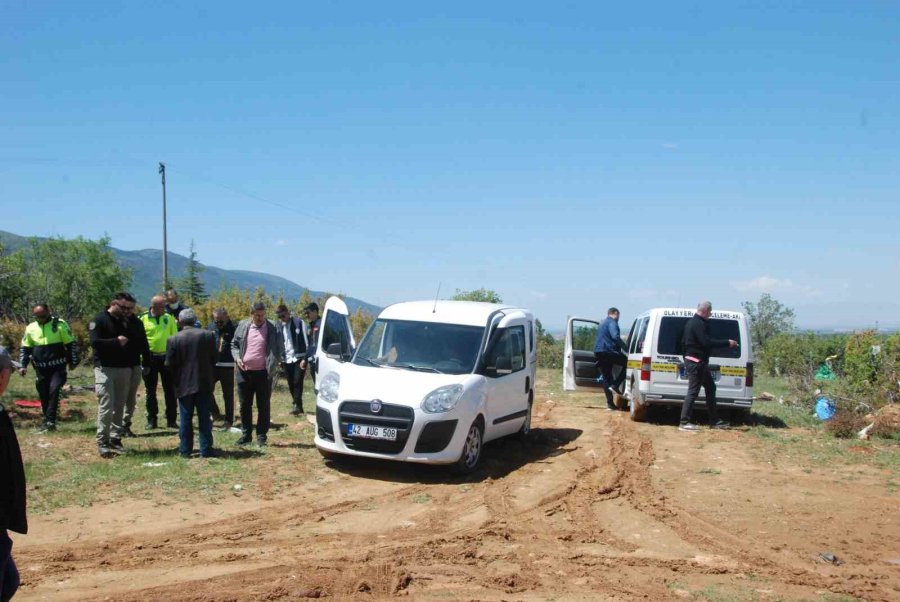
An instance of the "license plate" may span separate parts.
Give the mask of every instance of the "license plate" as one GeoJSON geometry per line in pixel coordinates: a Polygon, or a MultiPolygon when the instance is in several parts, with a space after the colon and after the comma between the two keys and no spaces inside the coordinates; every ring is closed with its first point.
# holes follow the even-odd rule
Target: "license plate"
{"type": "Polygon", "coordinates": [[[347,435],[353,437],[376,439],[389,440],[394,441],[397,437],[397,428],[384,427],[358,424],[347,424],[347,435]]]}

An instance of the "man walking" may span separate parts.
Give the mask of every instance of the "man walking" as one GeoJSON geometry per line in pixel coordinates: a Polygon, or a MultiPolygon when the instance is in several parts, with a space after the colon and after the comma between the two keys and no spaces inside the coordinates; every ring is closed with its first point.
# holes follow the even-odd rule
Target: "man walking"
{"type": "Polygon", "coordinates": [[[277,307],[277,315],[280,321],[278,325],[279,332],[284,348],[284,355],[282,364],[293,402],[291,414],[296,416],[303,415],[302,403],[303,385],[305,370],[301,368],[301,362],[306,357],[307,341],[307,335],[306,326],[302,319],[291,317],[290,311],[286,305],[282,304],[277,307]]]}
{"type": "MultiPolygon", "coordinates": [[[[28,530],[26,508],[26,482],[23,462],[20,449],[12,422],[4,407],[0,403],[0,601],[11,600],[20,585],[20,576],[12,555],[13,542],[9,536],[8,531],[26,534],[28,530]]],[[[0,346],[0,396],[5,392],[13,369],[18,367],[12,360],[7,350],[0,346]]]]}
{"type": "Polygon", "coordinates": [[[214,418],[222,417],[224,421],[221,430],[226,432],[232,429],[234,417],[234,359],[232,355],[231,346],[235,331],[235,326],[224,308],[216,308],[213,313],[214,322],[209,325],[209,330],[214,334],[217,353],[217,358],[215,372],[215,381],[220,383],[224,406],[224,413],[219,412],[214,395],[211,400],[210,410],[214,418]]]}
{"type": "Polygon", "coordinates": [[[627,358],[622,351],[623,345],[618,324],[620,313],[617,308],[612,307],[608,309],[607,319],[599,327],[594,349],[595,357],[603,379],[603,386],[608,410],[615,410],[616,408],[613,402],[613,389],[618,391],[626,375],[627,358]],[[616,376],[612,375],[616,365],[620,368],[616,376]]]}
{"type": "Polygon", "coordinates": [[[307,347],[305,357],[301,362],[300,367],[303,370],[309,372],[312,378],[313,386],[315,386],[316,376],[315,355],[318,343],[321,321],[319,317],[319,308],[316,302],[310,302],[303,310],[307,324],[307,347]]]}
{"type": "Polygon", "coordinates": [[[679,430],[689,432],[698,431],[699,427],[691,422],[693,406],[702,384],[705,392],[705,398],[710,428],[719,429],[731,426],[726,422],[718,419],[715,400],[716,387],[709,370],[709,360],[712,349],[728,347],[735,348],[739,345],[735,340],[710,338],[708,332],[708,322],[713,307],[709,301],[699,303],[695,314],[685,325],[682,340],[685,370],[688,377],[688,388],[682,408],[679,430]]]}
{"type": "Polygon", "coordinates": [[[212,397],[215,380],[215,366],[217,357],[214,334],[195,327],[196,315],[192,309],[184,309],[178,317],[182,330],[168,340],[165,360],[165,364],[172,376],[180,410],[179,452],[182,457],[189,458],[193,451],[193,416],[195,408],[198,416],[199,436],[199,451],[201,457],[213,457],[212,425],[209,406],[212,397]]]}
{"type": "Polygon", "coordinates": [[[32,314],[35,320],[26,327],[20,346],[20,375],[25,376],[29,362],[33,363],[36,377],[36,387],[41,403],[43,418],[41,432],[54,431],[56,426],[61,388],[67,380],[66,363],[74,369],[78,362],[72,332],[65,321],[51,314],[46,303],[39,303],[33,307],[32,314]]]}
{"type": "Polygon", "coordinates": [[[240,406],[240,411],[243,435],[237,442],[238,446],[251,443],[253,430],[252,409],[255,396],[258,415],[256,428],[257,442],[260,447],[267,445],[267,435],[270,423],[270,400],[273,381],[277,365],[284,354],[283,344],[275,326],[266,319],[266,306],[259,301],[252,306],[251,318],[242,320],[236,328],[232,344],[232,354],[238,369],[236,377],[240,406]]]}
{"type": "Polygon", "coordinates": [[[145,389],[145,400],[147,416],[146,428],[150,430],[158,428],[158,417],[157,382],[161,379],[164,396],[166,423],[168,428],[177,428],[176,416],[177,412],[176,401],[171,377],[165,366],[167,340],[178,332],[177,319],[166,311],[166,298],[158,294],[151,299],[149,311],[141,314],[140,319],[146,334],[151,354],[149,369],[143,378],[145,389]]]}
{"type": "Polygon", "coordinates": [[[89,325],[90,343],[94,353],[94,373],[98,400],[97,435],[98,451],[102,457],[108,458],[125,451],[121,442],[134,411],[135,397],[141,378],[141,360],[146,365],[151,359],[145,331],[140,321],[132,315],[136,301],[129,292],[118,292],[106,310],[97,315],[89,325]]]}

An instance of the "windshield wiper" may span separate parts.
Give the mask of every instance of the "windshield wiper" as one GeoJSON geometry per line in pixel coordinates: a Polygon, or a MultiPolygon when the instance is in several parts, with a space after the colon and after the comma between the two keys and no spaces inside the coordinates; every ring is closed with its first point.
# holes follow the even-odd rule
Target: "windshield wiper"
{"type": "Polygon", "coordinates": [[[414,371],[431,372],[440,374],[444,373],[435,368],[427,366],[423,366],[411,364],[391,364],[394,366],[414,370],[414,371]]]}
{"type": "Polygon", "coordinates": [[[365,357],[364,357],[358,359],[361,359],[376,367],[382,367],[385,365],[372,359],[365,357]]]}

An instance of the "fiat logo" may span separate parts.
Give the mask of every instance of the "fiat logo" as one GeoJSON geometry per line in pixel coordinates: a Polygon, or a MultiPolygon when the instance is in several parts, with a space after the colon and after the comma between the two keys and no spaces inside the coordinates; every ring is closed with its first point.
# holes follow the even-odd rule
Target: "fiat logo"
{"type": "Polygon", "coordinates": [[[370,410],[373,414],[377,414],[381,412],[383,406],[382,401],[378,399],[375,399],[370,402],[370,410]]]}

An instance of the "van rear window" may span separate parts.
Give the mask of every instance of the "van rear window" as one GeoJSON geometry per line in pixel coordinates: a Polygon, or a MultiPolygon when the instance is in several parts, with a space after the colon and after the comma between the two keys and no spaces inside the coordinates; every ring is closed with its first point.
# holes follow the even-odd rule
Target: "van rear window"
{"type": "MultiPolygon", "coordinates": [[[[659,354],[668,355],[683,355],[682,338],[684,327],[689,318],[685,317],[663,317],[661,321],[657,348],[659,354]]],[[[740,335],[739,321],[727,319],[709,319],[709,337],[715,339],[732,339],[743,345],[740,335]]],[[[735,359],[740,357],[741,353],[740,347],[733,349],[726,347],[720,348],[713,348],[711,357],[728,358],[735,359]]]]}

